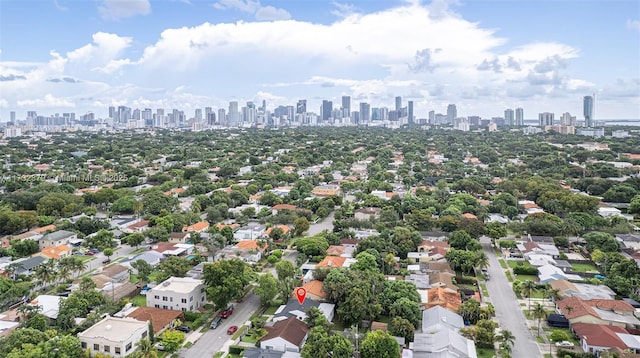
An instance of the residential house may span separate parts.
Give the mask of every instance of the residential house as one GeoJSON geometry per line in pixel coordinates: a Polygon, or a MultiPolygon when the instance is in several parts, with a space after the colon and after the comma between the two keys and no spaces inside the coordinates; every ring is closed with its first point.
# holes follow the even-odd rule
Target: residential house
{"type": "Polygon", "coordinates": [[[290,227],[286,225],[275,225],[277,226],[272,226],[266,229],[264,233],[264,237],[266,238],[270,237],[270,235],[273,229],[278,228],[283,231],[283,237],[286,238],[290,236],[291,234],[291,227],[290,227]]]}
{"type": "Polygon", "coordinates": [[[335,314],[335,305],[328,303],[322,303],[308,297],[304,300],[302,305],[298,302],[297,298],[290,298],[285,305],[280,305],[274,314],[273,321],[275,322],[284,320],[293,317],[303,321],[306,317],[306,313],[310,308],[314,307],[318,308],[329,322],[332,322],[335,314]]]}
{"type": "Polygon", "coordinates": [[[182,278],[176,277],[171,277],[150,290],[146,293],[147,307],[152,307],[166,309],[186,311],[195,311],[206,303],[206,295],[204,281],[186,277],[182,278]]]}
{"type": "Polygon", "coordinates": [[[148,323],[130,318],[119,318],[107,316],[103,319],[86,330],[77,334],[83,350],[89,350],[92,355],[99,353],[106,354],[113,357],[124,357],[133,353],[137,348],[137,343],[141,340],[149,336],[148,327],[148,323]]]}
{"type": "Polygon", "coordinates": [[[238,241],[239,240],[256,240],[263,236],[266,230],[266,227],[261,225],[253,225],[249,226],[245,226],[240,228],[234,232],[234,240],[238,241]]]}
{"type": "Polygon", "coordinates": [[[323,282],[318,280],[311,280],[302,286],[306,291],[306,297],[312,300],[317,301],[322,301],[326,298],[326,294],[323,289],[323,282]]]}
{"type": "Polygon", "coordinates": [[[147,220],[141,220],[139,221],[134,223],[128,226],[124,229],[122,231],[126,233],[135,233],[133,232],[143,233],[148,227],[149,221],[147,220]]]}
{"type": "Polygon", "coordinates": [[[553,281],[561,279],[564,280],[583,281],[582,277],[578,275],[565,273],[562,269],[550,264],[547,264],[542,266],[538,267],[538,275],[539,283],[542,284],[550,283],[553,281]]]}
{"type": "Polygon", "coordinates": [[[640,320],[634,316],[635,309],[628,303],[622,300],[612,300],[598,299],[584,300],[576,296],[557,301],[556,305],[558,312],[563,314],[568,319],[572,326],[576,323],[580,323],[601,324],[633,328],[640,328],[640,320]]]}
{"type": "Polygon", "coordinates": [[[427,309],[437,306],[440,306],[455,312],[457,312],[462,303],[461,297],[457,290],[453,290],[449,288],[443,287],[435,287],[427,290],[427,303],[423,306],[427,309]]]}
{"type": "Polygon", "coordinates": [[[640,250],[640,237],[639,235],[627,234],[617,234],[616,236],[616,240],[620,243],[623,248],[628,248],[636,250],[640,250]]]}
{"type": "Polygon", "coordinates": [[[112,219],[110,223],[110,227],[113,228],[121,230],[125,230],[131,225],[136,223],[140,221],[140,219],[132,217],[119,217],[112,219]]]}
{"type": "Polygon", "coordinates": [[[174,327],[176,320],[184,321],[184,312],[177,310],[169,310],[152,307],[137,307],[125,316],[144,322],[151,322],[155,336],[157,336],[167,329],[174,327]]]}
{"type": "MultiPolygon", "coordinates": [[[[257,347],[247,347],[243,352],[243,358],[289,358],[284,355],[291,352],[282,352],[276,351],[269,349],[264,349],[257,347]]],[[[295,355],[290,357],[292,358],[298,358],[300,354],[292,353],[295,355]]]]}
{"type": "Polygon", "coordinates": [[[190,238],[190,232],[186,232],[182,231],[184,232],[174,232],[170,233],[170,237],[169,242],[175,244],[186,244],[189,242],[190,238]]]}
{"type": "Polygon", "coordinates": [[[629,350],[634,353],[640,353],[640,336],[631,334],[623,327],[613,325],[580,323],[574,323],[571,328],[580,341],[581,348],[586,352],[593,353],[597,355],[602,352],[612,350],[612,348],[617,348],[623,350],[629,350]]]}
{"type": "Polygon", "coordinates": [[[272,327],[265,327],[268,332],[266,336],[261,339],[260,344],[260,348],[283,352],[291,351],[292,352],[300,352],[301,349],[306,339],[309,329],[305,323],[293,317],[288,317],[290,318],[275,323],[272,327]]]}
{"type": "Polygon", "coordinates": [[[119,264],[113,264],[102,268],[97,271],[98,274],[101,274],[111,279],[112,281],[121,283],[124,282],[128,282],[130,278],[130,273],[129,268],[123,265],[119,264]]]}
{"type": "Polygon", "coordinates": [[[165,242],[158,242],[151,246],[150,250],[163,254],[165,256],[186,256],[190,254],[195,250],[195,246],[191,244],[185,244],[165,242]]]}
{"type": "Polygon", "coordinates": [[[120,263],[124,266],[128,267],[132,272],[132,273],[137,274],[137,271],[131,264],[139,260],[143,260],[149,264],[153,267],[157,266],[165,257],[165,255],[156,251],[150,250],[142,253],[132,258],[131,260],[120,263]]]}
{"type": "Polygon", "coordinates": [[[9,263],[9,265],[14,265],[15,267],[14,275],[18,276],[20,275],[31,276],[34,272],[36,268],[48,260],[44,257],[38,256],[33,256],[29,258],[23,258],[17,259],[9,263]]]}
{"type": "Polygon", "coordinates": [[[34,254],[34,256],[41,256],[47,259],[59,259],[67,257],[71,255],[72,249],[67,245],[60,245],[58,246],[52,246],[43,248],[39,253],[34,254]]]}
{"type": "Polygon", "coordinates": [[[575,296],[584,300],[597,299],[609,299],[613,300],[615,298],[615,294],[607,285],[595,285],[579,283],[575,283],[565,280],[560,279],[551,282],[550,285],[553,289],[558,290],[559,295],[562,299],[575,296]]]}
{"type": "Polygon", "coordinates": [[[462,317],[455,313],[441,307],[435,307],[423,311],[421,333],[416,333],[414,337],[414,342],[409,345],[413,353],[412,358],[449,357],[453,358],[460,357],[477,358],[477,354],[474,342],[462,336],[458,331],[465,325],[462,317]]]}
{"type": "Polygon", "coordinates": [[[209,223],[206,221],[202,221],[191,225],[185,226],[182,229],[183,232],[196,232],[200,233],[206,231],[209,227],[209,223]]]}
{"type": "Polygon", "coordinates": [[[272,207],[272,213],[274,216],[277,215],[278,212],[285,210],[293,211],[297,211],[298,209],[295,205],[287,204],[277,204],[272,207]]]}
{"type": "Polygon", "coordinates": [[[39,239],[39,246],[40,250],[41,250],[47,247],[52,247],[69,244],[69,240],[77,239],[77,234],[64,230],[60,230],[45,235],[39,239]]]}
{"type": "Polygon", "coordinates": [[[60,302],[65,298],[55,295],[39,295],[34,299],[26,305],[41,307],[39,313],[52,320],[56,320],[59,312],[59,308],[60,302]]]}
{"type": "Polygon", "coordinates": [[[326,257],[314,267],[319,268],[326,268],[345,267],[345,263],[346,263],[348,258],[344,257],[330,256],[326,256],[326,257]]]}
{"type": "Polygon", "coordinates": [[[425,241],[434,242],[447,241],[449,236],[450,236],[450,233],[446,232],[428,231],[426,232],[420,232],[421,235],[424,240],[423,242],[425,241]]]}
{"type": "Polygon", "coordinates": [[[358,220],[372,220],[378,219],[381,211],[381,208],[375,207],[366,207],[368,208],[363,208],[355,210],[354,214],[354,218],[358,220]]]}
{"type": "Polygon", "coordinates": [[[320,185],[313,188],[311,194],[317,197],[337,196],[341,195],[341,190],[339,185],[320,185]]]}
{"type": "Polygon", "coordinates": [[[550,256],[555,259],[559,257],[559,251],[554,244],[549,244],[531,241],[527,241],[522,244],[517,244],[517,247],[526,258],[528,254],[530,255],[537,254],[542,255],[546,255],[550,256]]]}

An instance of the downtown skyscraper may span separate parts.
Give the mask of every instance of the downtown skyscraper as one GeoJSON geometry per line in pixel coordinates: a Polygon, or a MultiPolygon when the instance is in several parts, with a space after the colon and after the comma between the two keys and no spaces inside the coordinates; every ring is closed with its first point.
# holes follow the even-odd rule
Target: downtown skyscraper
{"type": "Polygon", "coordinates": [[[583,111],[585,123],[584,122],[585,127],[593,127],[593,122],[594,118],[593,117],[594,103],[595,95],[593,96],[584,96],[583,103],[583,111]]]}
{"type": "Polygon", "coordinates": [[[515,109],[515,125],[518,126],[524,126],[524,112],[523,108],[519,107],[515,109]]]}

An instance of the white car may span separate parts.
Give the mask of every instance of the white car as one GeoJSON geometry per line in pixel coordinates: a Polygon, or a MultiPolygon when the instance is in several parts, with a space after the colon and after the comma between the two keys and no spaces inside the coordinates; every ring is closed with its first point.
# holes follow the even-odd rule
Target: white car
{"type": "Polygon", "coordinates": [[[559,347],[573,347],[574,345],[574,343],[567,341],[559,341],[561,342],[556,342],[555,345],[559,347]]]}

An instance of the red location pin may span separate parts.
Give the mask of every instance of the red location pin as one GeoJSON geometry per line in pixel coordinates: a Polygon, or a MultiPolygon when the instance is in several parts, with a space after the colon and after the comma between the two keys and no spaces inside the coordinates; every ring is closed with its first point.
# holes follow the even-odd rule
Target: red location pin
{"type": "Polygon", "coordinates": [[[305,289],[301,287],[296,289],[296,295],[300,305],[302,305],[305,299],[306,295],[306,289],[305,289]]]}

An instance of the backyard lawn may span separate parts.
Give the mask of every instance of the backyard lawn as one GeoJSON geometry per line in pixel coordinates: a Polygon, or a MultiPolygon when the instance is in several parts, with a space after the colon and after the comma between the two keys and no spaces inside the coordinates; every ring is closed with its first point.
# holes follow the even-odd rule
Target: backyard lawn
{"type": "Polygon", "coordinates": [[[591,264],[575,263],[571,264],[573,272],[588,272],[599,273],[598,269],[593,265],[591,264]]]}
{"type": "Polygon", "coordinates": [[[138,295],[134,297],[131,300],[134,305],[140,307],[146,307],[146,296],[140,295],[138,295]]]}

